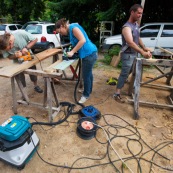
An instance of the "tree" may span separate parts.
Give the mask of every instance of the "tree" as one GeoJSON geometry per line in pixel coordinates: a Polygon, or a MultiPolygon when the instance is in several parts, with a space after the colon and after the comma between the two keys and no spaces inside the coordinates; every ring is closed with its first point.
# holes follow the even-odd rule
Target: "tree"
{"type": "Polygon", "coordinates": [[[3,0],[5,1],[0,2],[0,7],[1,15],[6,16],[10,15],[12,19],[12,22],[20,23],[24,23],[30,20],[37,20],[41,18],[43,13],[45,9],[45,0],[33,0],[35,1],[30,0],[26,1],[20,0],[15,0],[11,1],[7,0],[3,0]]]}
{"type": "Polygon", "coordinates": [[[151,22],[172,22],[173,14],[173,1],[171,0],[165,0],[167,1],[161,0],[145,0],[145,4],[144,13],[142,18],[142,22],[144,23],[151,22]]]}
{"type": "Polygon", "coordinates": [[[50,9],[51,15],[50,13],[51,19],[52,17],[55,23],[57,19],[64,18],[64,17],[70,21],[70,23],[75,22],[77,22],[84,27],[87,32],[87,33],[92,40],[99,40],[99,30],[100,21],[115,21],[115,30],[114,34],[119,33],[122,25],[127,18],[128,17],[127,12],[127,8],[129,11],[130,6],[134,3],[139,3],[142,1],[138,0],[127,1],[125,0],[113,0],[115,1],[110,0],[104,1],[106,0],[70,0],[72,1],[66,0],[52,0],[47,3],[47,5],[50,9]]]}

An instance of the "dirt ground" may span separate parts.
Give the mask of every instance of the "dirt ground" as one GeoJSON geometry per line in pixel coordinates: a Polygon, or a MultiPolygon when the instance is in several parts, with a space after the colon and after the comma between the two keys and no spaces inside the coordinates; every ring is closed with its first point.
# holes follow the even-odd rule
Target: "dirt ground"
{"type": "MultiPolygon", "coordinates": [[[[79,137],[76,132],[78,119],[82,118],[77,114],[70,115],[66,121],[61,124],[54,126],[46,126],[34,125],[33,128],[40,140],[40,144],[37,151],[26,165],[24,169],[20,170],[4,162],[0,161],[0,172],[3,173],[65,173],[109,173],[122,172],[126,173],[130,172],[153,173],[169,173],[173,172],[173,111],[170,109],[161,109],[153,107],[141,106],[139,108],[140,120],[133,120],[133,105],[128,102],[121,104],[116,102],[112,97],[115,90],[115,86],[107,85],[105,81],[111,77],[119,77],[120,69],[107,66],[98,61],[94,70],[94,85],[93,92],[90,98],[86,103],[85,106],[91,105],[98,109],[101,113],[101,119],[96,121],[100,128],[97,128],[95,139],[85,140],[79,137]],[[122,162],[128,164],[126,166],[122,162]],[[131,168],[128,171],[127,167],[131,168]]],[[[12,110],[12,96],[10,79],[0,77],[0,125],[14,114],[12,110]]],[[[169,90],[146,87],[141,87],[140,99],[144,101],[152,101],[156,103],[168,103],[167,97],[170,93],[169,90]]],[[[30,122],[35,122],[35,120],[41,122],[48,122],[48,115],[47,111],[36,107],[22,105],[18,105],[18,114],[27,117],[34,117],[29,119],[30,122]]],[[[75,104],[74,95],[75,81],[62,80],[61,83],[55,86],[60,102],[66,101],[75,104]]],[[[27,82],[27,90],[30,100],[37,102],[42,103],[43,99],[43,95],[35,92],[28,76],[26,76],[27,82]]],[[[150,68],[144,71],[143,81],[161,74],[156,69],[150,68]]],[[[63,106],[60,112],[53,121],[56,122],[64,117],[66,111],[63,106]]],[[[0,67],[7,65],[12,61],[0,58],[0,67]]],[[[48,59],[42,62],[42,67],[46,67],[51,64],[52,59],[48,59]]],[[[124,97],[129,98],[126,94],[129,85],[127,82],[123,90],[124,97]]],[[[166,79],[164,78],[154,82],[158,84],[165,84],[166,79]]],[[[39,85],[43,88],[43,78],[39,77],[38,80],[39,85]]],[[[81,106],[75,105],[74,112],[81,110],[81,106]]],[[[17,96],[20,100],[21,95],[17,87],[17,96]]],[[[80,98],[81,94],[77,92],[77,97],[80,98]]],[[[39,63],[36,68],[41,69],[39,63]]],[[[99,54],[99,60],[103,56],[99,54]]]]}

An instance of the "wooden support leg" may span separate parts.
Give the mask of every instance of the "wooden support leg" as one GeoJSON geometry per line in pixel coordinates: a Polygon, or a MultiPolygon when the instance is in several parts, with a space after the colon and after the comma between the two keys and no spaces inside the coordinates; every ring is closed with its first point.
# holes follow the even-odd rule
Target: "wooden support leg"
{"type": "Polygon", "coordinates": [[[170,96],[173,101],[173,91],[172,89],[170,96]]]}
{"type": "Polygon", "coordinates": [[[58,97],[56,92],[54,83],[52,81],[51,83],[51,87],[54,97],[56,103],[56,107],[57,107],[61,106],[59,104],[58,97]]]}
{"type": "Polygon", "coordinates": [[[171,85],[170,81],[171,81],[173,74],[173,66],[171,69],[172,73],[167,77],[166,83],[167,85],[171,85]]]}
{"type": "Polygon", "coordinates": [[[53,118],[52,120],[52,96],[51,87],[50,78],[46,78],[45,81],[46,79],[47,89],[47,98],[48,110],[48,114],[49,118],[48,116],[49,120],[47,121],[52,122],[53,118]]]}
{"type": "Polygon", "coordinates": [[[30,101],[26,91],[25,88],[26,87],[23,87],[21,80],[20,80],[18,75],[16,75],[15,78],[19,88],[21,92],[23,97],[28,104],[29,102],[30,101]]]}
{"type": "Polygon", "coordinates": [[[141,73],[142,65],[142,61],[141,59],[137,59],[136,64],[136,73],[134,85],[134,119],[139,119],[138,109],[139,107],[139,101],[140,89],[141,73]]]}
{"type": "Polygon", "coordinates": [[[16,97],[15,84],[14,77],[11,78],[12,94],[13,104],[12,110],[13,109],[14,114],[17,114],[17,102],[16,97]]]}
{"type": "Polygon", "coordinates": [[[63,74],[65,78],[66,80],[67,78],[67,76],[65,70],[62,70],[63,74]]]}
{"type": "Polygon", "coordinates": [[[172,104],[173,106],[173,90],[172,88],[171,93],[168,97],[168,99],[171,105],[172,104]]]}
{"type": "Polygon", "coordinates": [[[159,79],[164,77],[168,75],[171,75],[173,72],[171,71],[167,73],[166,73],[154,78],[154,79],[149,80],[145,82],[141,83],[141,85],[147,84],[159,79]]]}
{"type": "Polygon", "coordinates": [[[47,81],[45,77],[44,80],[44,94],[43,107],[46,107],[47,103],[47,81]]]}
{"type": "Polygon", "coordinates": [[[60,105],[58,99],[57,93],[56,92],[54,82],[53,84],[52,79],[47,77],[46,79],[45,77],[45,90],[44,101],[44,105],[45,107],[47,102],[48,115],[49,117],[49,122],[52,122],[54,117],[59,113],[60,109],[60,105]],[[53,102],[53,98],[54,98],[56,103],[56,107],[53,107],[52,102],[53,102]],[[54,109],[54,114],[53,112],[54,109]],[[53,92],[53,96],[52,94],[53,92]]]}
{"type": "Polygon", "coordinates": [[[53,63],[55,63],[58,59],[59,61],[59,56],[60,55],[57,54],[53,55],[53,63]]]}

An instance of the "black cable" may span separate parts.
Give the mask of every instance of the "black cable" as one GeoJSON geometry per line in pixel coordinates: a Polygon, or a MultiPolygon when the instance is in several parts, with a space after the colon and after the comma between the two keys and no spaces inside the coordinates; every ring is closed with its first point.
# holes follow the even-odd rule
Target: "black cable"
{"type": "Polygon", "coordinates": [[[43,68],[40,60],[37,56],[37,55],[32,52],[32,55],[38,59],[40,64],[41,69],[43,72],[43,68]]]}
{"type": "Polygon", "coordinates": [[[81,76],[80,78],[81,74],[81,66],[82,60],[79,58],[78,62],[79,61],[78,63],[79,65],[78,69],[79,68],[78,74],[78,78],[75,86],[74,95],[75,102],[83,108],[86,107],[84,105],[78,102],[77,97],[77,88],[79,84],[80,80],[81,76]]]}
{"type": "Polygon", "coordinates": [[[60,102],[60,105],[63,106],[68,106],[67,109],[67,114],[64,119],[60,120],[56,122],[32,122],[31,124],[32,126],[35,125],[39,125],[37,124],[42,125],[49,125],[47,126],[57,125],[63,123],[65,120],[66,122],[66,120],[71,114],[74,106],[75,105],[68,102],[60,102]]]}
{"type": "MultiPolygon", "coordinates": [[[[103,119],[106,124],[102,127],[107,128],[105,130],[109,137],[110,141],[116,140],[121,141],[118,139],[123,138],[127,139],[126,145],[128,150],[131,155],[127,157],[122,158],[125,162],[129,162],[133,160],[136,160],[137,164],[137,168],[138,170],[134,173],[138,172],[143,173],[141,162],[142,161],[144,161],[151,164],[150,165],[149,172],[151,172],[153,165],[154,165],[164,170],[173,171],[170,167],[170,169],[162,166],[156,163],[155,158],[156,154],[163,158],[167,160],[169,160],[168,158],[164,156],[160,153],[159,152],[167,146],[173,144],[173,141],[167,141],[160,144],[153,148],[148,145],[142,138],[140,133],[137,128],[132,125],[120,117],[116,115],[112,114],[104,114],[106,115],[102,115],[103,119]],[[139,149],[140,150],[136,153],[135,154],[130,146],[131,144],[136,145],[137,142],[139,149]],[[151,160],[148,160],[142,157],[144,156],[151,151],[154,153],[151,160]],[[111,120],[109,119],[115,120],[110,122],[112,124],[108,123],[107,116],[112,116],[108,119],[111,120]],[[128,133],[125,135],[121,135],[121,131],[123,131],[123,134],[125,129],[128,133]],[[143,151],[144,149],[144,145],[150,149],[145,152],[143,151]],[[114,121],[120,123],[120,125],[113,124],[113,123],[114,121]],[[118,122],[115,118],[119,119],[118,122]],[[120,119],[123,122],[119,122],[120,119]]],[[[38,154],[41,159],[42,160],[46,163],[50,165],[63,168],[70,169],[69,172],[74,169],[75,170],[85,169],[89,168],[111,164],[114,168],[114,169],[120,173],[121,172],[123,173],[125,169],[122,163],[121,171],[119,170],[118,169],[116,164],[119,164],[121,160],[119,159],[113,160],[111,157],[112,153],[111,155],[112,150],[110,150],[110,144],[108,141],[104,142],[100,142],[98,138],[101,135],[97,136],[96,134],[95,140],[103,145],[107,145],[106,150],[103,154],[102,152],[103,157],[99,158],[95,158],[83,157],[77,159],[73,162],[71,166],[67,166],[57,165],[50,163],[46,161],[38,154]],[[74,167],[75,164],[80,160],[85,159],[96,160],[100,160],[106,159],[106,155],[108,158],[108,162],[107,162],[100,164],[95,164],[88,166],[78,167],[74,167]]],[[[71,106],[69,106],[67,111],[71,112],[71,106]]],[[[70,105],[65,102],[66,104],[63,105],[70,105]]],[[[67,120],[67,117],[63,118],[67,120]]]]}

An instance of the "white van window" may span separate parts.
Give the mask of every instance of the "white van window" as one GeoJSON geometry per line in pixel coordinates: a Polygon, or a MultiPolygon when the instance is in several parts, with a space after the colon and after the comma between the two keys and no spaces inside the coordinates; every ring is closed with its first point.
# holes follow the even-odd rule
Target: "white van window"
{"type": "Polygon", "coordinates": [[[164,25],[164,27],[163,31],[161,35],[161,37],[173,37],[173,25],[164,25]]]}
{"type": "Polygon", "coordinates": [[[141,28],[140,32],[140,36],[141,38],[144,37],[157,37],[158,33],[160,29],[160,26],[162,25],[149,25],[151,26],[146,26],[142,28],[141,28]]]}

